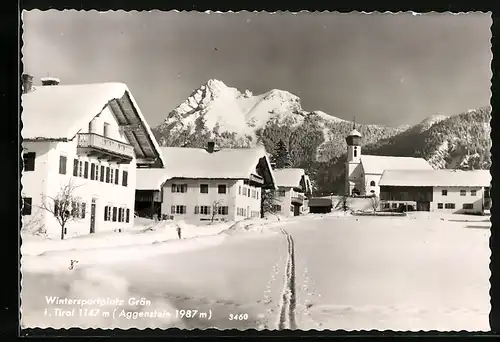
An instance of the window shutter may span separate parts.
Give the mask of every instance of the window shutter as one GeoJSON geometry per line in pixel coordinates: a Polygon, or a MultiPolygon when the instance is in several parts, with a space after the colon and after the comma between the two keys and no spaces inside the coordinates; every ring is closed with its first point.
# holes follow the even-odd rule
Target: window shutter
{"type": "Polygon", "coordinates": [[[128,173],[127,171],[123,171],[122,182],[122,186],[127,186],[128,177],[128,173]]]}
{"type": "Polygon", "coordinates": [[[130,209],[127,208],[126,211],[126,222],[128,223],[130,219],[130,209]]]}
{"type": "Polygon", "coordinates": [[[85,161],[84,168],[84,178],[88,178],[88,169],[89,165],[88,161],[85,161]]]}
{"type": "Polygon", "coordinates": [[[103,182],[104,182],[105,170],[105,168],[102,164],[100,167],[100,181],[103,182]]]}
{"type": "Polygon", "coordinates": [[[119,179],[118,181],[119,177],[119,171],[117,168],[115,171],[115,178],[114,182],[116,185],[119,184],[119,179]]]}
{"type": "Polygon", "coordinates": [[[104,209],[104,221],[108,221],[108,206],[105,206],[104,209]]]}
{"type": "Polygon", "coordinates": [[[110,181],[110,168],[108,167],[106,167],[106,183],[109,183],[110,181]]]}
{"type": "Polygon", "coordinates": [[[187,184],[183,184],[182,187],[182,192],[185,193],[187,192],[187,184]]]}
{"type": "Polygon", "coordinates": [[[90,179],[93,180],[95,179],[95,164],[93,163],[91,163],[90,174],[90,179]]]}
{"type": "Polygon", "coordinates": [[[112,221],[115,222],[117,221],[117,207],[113,207],[112,212],[112,221]]]}
{"type": "Polygon", "coordinates": [[[78,159],[74,159],[73,170],[73,176],[78,176],[78,159]]]}
{"type": "Polygon", "coordinates": [[[66,162],[67,158],[64,156],[60,156],[59,165],[59,173],[62,174],[66,174],[66,162]]]}
{"type": "Polygon", "coordinates": [[[195,214],[199,214],[199,206],[195,206],[195,214]]]}
{"type": "Polygon", "coordinates": [[[173,183],[171,187],[171,191],[173,194],[176,190],[176,185],[174,184],[173,183]]]}
{"type": "Polygon", "coordinates": [[[86,204],[87,203],[83,202],[81,204],[81,218],[84,219],[86,214],[86,204]]]}
{"type": "Polygon", "coordinates": [[[172,205],[171,208],[171,214],[175,214],[175,205],[172,205]]]}

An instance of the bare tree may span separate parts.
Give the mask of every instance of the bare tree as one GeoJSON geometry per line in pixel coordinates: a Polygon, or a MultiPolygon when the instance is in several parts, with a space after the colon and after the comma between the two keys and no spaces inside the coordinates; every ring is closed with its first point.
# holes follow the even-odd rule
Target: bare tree
{"type": "Polygon", "coordinates": [[[39,208],[53,215],[56,219],[61,229],[61,240],[64,240],[65,229],[68,222],[79,220],[82,216],[82,209],[80,206],[81,198],[75,195],[75,190],[80,186],[73,184],[71,178],[68,183],[61,187],[60,191],[53,197],[42,194],[42,200],[39,208]]]}
{"type": "Polygon", "coordinates": [[[36,235],[45,236],[46,232],[46,228],[43,222],[42,210],[38,209],[34,213],[31,217],[27,218],[23,215],[22,231],[25,232],[36,235]]]}
{"type": "Polygon", "coordinates": [[[380,202],[379,198],[375,195],[372,197],[371,198],[371,205],[372,207],[374,212],[376,212],[379,208],[380,202]]]}
{"type": "Polygon", "coordinates": [[[264,217],[266,213],[275,215],[279,218],[277,215],[278,211],[277,204],[278,203],[280,202],[278,198],[277,193],[275,190],[269,189],[262,189],[261,196],[261,218],[265,218],[264,217]]]}
{"type": "Polygon", "coordinates": [[[215,219],[218,214],[218,211],[221,206],[222,206],[223,202],[222,200],[215,200],[212,204],[212,210],[211,219],[211,223],[213,223],[215,219]]]}
{"type": "Polygon", "coordinates": [[[338,201],[336,205],[336,209],[341,209],[345,212],[348,212],[346,211],[350,210],[349,201],[349,197],[347,194],[343,194],[345,195],[342,195],[339,201],[338,201]]]}

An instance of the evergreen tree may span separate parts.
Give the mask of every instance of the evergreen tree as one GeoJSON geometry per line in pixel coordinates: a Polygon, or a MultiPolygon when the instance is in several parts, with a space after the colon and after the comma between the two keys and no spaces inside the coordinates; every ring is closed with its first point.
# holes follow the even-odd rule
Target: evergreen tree
{"type": "Polygon", "coordinates": [[[274,154],[272,155],[271,162],[275,164],[275,167],[278,169],[286,168],[290,168],[291,164],[289,154],[287,149],[283,141],[284,140],[279,140],[279,141],[276,147],[274,154]]]}

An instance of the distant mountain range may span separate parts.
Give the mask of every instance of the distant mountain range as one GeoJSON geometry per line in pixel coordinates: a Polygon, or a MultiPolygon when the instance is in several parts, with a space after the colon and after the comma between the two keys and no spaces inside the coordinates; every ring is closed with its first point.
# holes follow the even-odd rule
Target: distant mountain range
{"type": "MultiPolygon", "coordinates": [[[[301,107],[300,98],[286,91],[275,89],[261,95],[254,95],[248,90],[241,92],[235,88],[228,87],[220,80],[211,80],[197,89],[181,104],[167,115],[163,123],[152,129],[161,146],[204,147],[209,140],[215,140],[218,147],[251,147],[258,143],[263,144],[268,152],[272,153],[278,141],[283,140],[288,146],[293,166],[305,168],[310,174],[316,193],[341,193],[344,179],[344,164],[346,148],[345,137],[352,129],[352,123],[320,111],[306,111],[301,107]]],[[[489,151],[491,146],[490,129],[491,107],[483,107],[452,116],[434,115],[413,126],[409,125],[394,128],[381,125],[355,125],[363,136],[362,153],[375,155],[420,156],[426,159],[436,168],[459,168],[468,169],[489,168],[491,163],[489,151]]]]}

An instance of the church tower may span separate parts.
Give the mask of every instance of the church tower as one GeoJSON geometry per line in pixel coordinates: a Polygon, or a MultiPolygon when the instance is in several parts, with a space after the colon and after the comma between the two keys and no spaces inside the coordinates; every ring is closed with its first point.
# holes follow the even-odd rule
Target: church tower
{"type": "Polygon", "coordinates": [[[362,186],[361,177],[361,139],[362,137],[360,132],[356,130],[355,123],[354,121],[353,125],[353,129],[350,133],[346,138],[347,148],[346,171],[346,188],[347,194],[351,195],[354,193],[360,194],[362,186]]]}

